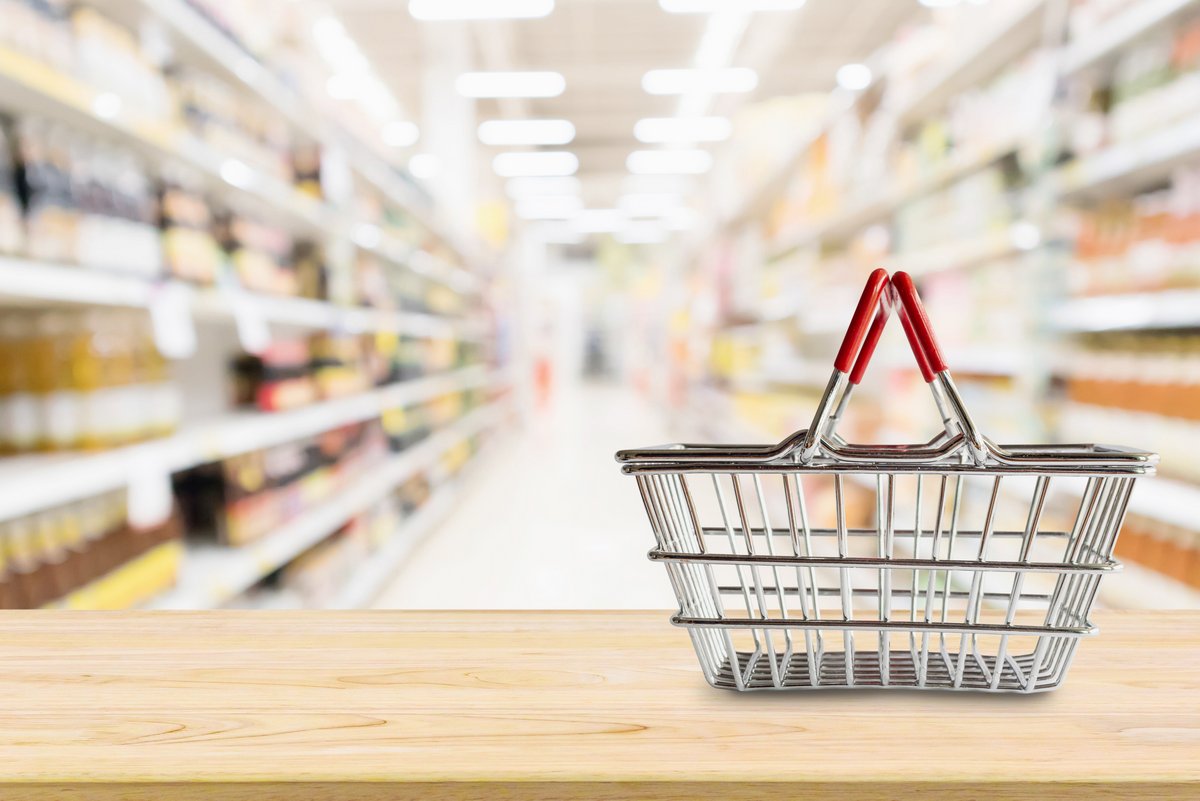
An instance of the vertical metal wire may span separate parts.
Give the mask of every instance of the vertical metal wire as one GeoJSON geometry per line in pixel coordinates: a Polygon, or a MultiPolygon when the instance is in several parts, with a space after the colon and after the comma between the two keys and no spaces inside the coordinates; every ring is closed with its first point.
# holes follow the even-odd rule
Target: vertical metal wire
{"type": "MultiPolygon", "coordinates": [[[[794,501],[787,473],[780,476],[782,482],[788,520],[790,540],[794,556],[801,557],[801,547],[794,501]]],[[[798,564],[795,569],[797,591],[801,617],[805,621],[809,620],[807,592],[802,569],[798,564]]],[[[810,683],[816,686],[814,656],[811,630],[805,628],[803,632],[810,683]]]]}
{"type": "MultiPolygon", "coordinates": [[[[938,552],[943,521],[947,481],[946,476],[941,476],[931,548],[931,562],[936,563],[939,559],[938,552]]],[[[934,590],[936,577],[938,572],[936,566],[931,566],[928,572],[923,602],[924,622],[931,623],[933,619],[934,590]]],[[[929,633],[925,630],[921,635],[921,647],[920,664],[918,670],[918,686],[925,687],[928,675],[928,659],[929,633]]]]}
{"type": "MultiPolygon", "coordinates": [[[[882,474],[877,477],[877,494],[882,495],[878,516],[880,541],[879,552],[881,557],[889,560],[893,558],[894,520],[895,509],[894,496],[895,475],[888,473],[884,482],[882,474]]],[[[879,596],[880,618],[885,623],[890,622],[892,601],[891,592],[891,567],[879,570],[879,596]]],[[[881,685],[887,687],[890,682],[890,631],[886,628],[879,633],[879,664],[881,685]]]]}
{"type": "MultiPolygon", "coordinates": [[[[763,524],[767,551],[770,556],[775,556],[773,541],[774,530],[770,522],[766,501],[760,477],[755,473],[753,480],[763,524]]],[[[780,613],[783,620],[789,619],[784,590],[778,567],[773,565],[771,569],[776,593],[780,606],[780,613]]],[[[793,652],[793,644],[790,629],[785,627],[783,633],[785,644],[785,651],[781,661],[782,665],[779,673],[785,676],[787,667],[791,660],[793,652]]],[[[781,686],[777,680],[776,687],[781,686]]]]}
{"type": "MultiPolygon", "coordinates": [[[[726,500],[717,475],[713,473],[712,478],[719,508],[726,531],[731,553],[737,554],[737,542],[727,509],[726,500]]],[[[737,565],[736,569],[748,619],[754,616],[745,570],[742,565],[737,565]]],[[[761,645],[756,631],[751,628],[750,632],[753,642],[754,650],[746,669],[748,675],[758,654],[761,650],[761,645]]],[[[731,666],[733,672],[741,674],[741,665],[735,661],[731,666]]],[[[748,683],[748,679],[739,676],[738,682],[748,683]]]]}
{"type": "MultiPolygon", "coordinates": [[[[703,530],[691,492],[688,487],[686,476],[680,473],[679,480],[699,546],[699,552],[706,552],[703,530]]],[[[732,635],[728,628],[721,628],[720,633],[735,682],[739,690],[744,689],[744,683],[741,678],[735,646],[733,642],[732,635]]],[[[712,565],[705,563],[704,569],[710,592],[716,617],[721,620],[726,619],[726,614],[718,585],[713,574],[712,565]]]]}
{"type": "MultiPolygon", "coordinates": [[[[753,540],[753,530],[749,522],[747,515],[739,478],[738,474],[733,474],[733,485],[735,502],[747,547],[750,555],[757,555],[753,540]]],[[[759,607],[760,617],[764,622],[769,621],[769,615],[758,565],[751,565],[750,570],[754,583],[754,593],[759,607]]],[[[762,636],[766,646],[770,671],[773,683],[778,687],[779,681],[779,672],[773,640],[770,630],[764,626],[762,630],[762,636]]]]}
{"type": "MultiPolygon", "coordinates": [[[[792,474],[799,521],[803,538],[804,556],[813,556],[811,532],[802,482],[798,474],[792,474]]],[[[808,667],[811,685],[815,687],[820,685],[821,665],[824,653],[823,633],[818,629],[815,633],[816,648],[815,659],[810,646],[808,667]]],[[[808,578],[808,584],[811,589],[811,604],[813,620],[820,620],[820,592],[814,568],[810,566],[806,570],[808,578]]],[[[808,590],[802,590],[802,599],[808,590]]],[[[800,576],[800,568],[797,568],[798,579],[800,576]]],[[[808,633],[806,629],[806,644],[808,639],[808,633]]]]}
{"type": "MultiPolygon", "coordinates": [[[[834,480],[837,536],[839,559],[845,559],[849,557],[848,538],[846,527],[843,488],[843,476],[835,473],[834,480]]],[[[843,620],[852,620],[850,569],[840,567],[839,572],[840,594],[843,620]]],[[[844,629],[843,633],[846,684],[851,687],[855,685],[854,669],[855,658],[853,632],[849,629],[844,629]]]]}
{"type": "MultiPolygon", "coordinates": [[[[1001,477],[997,476],[994,481],[981,533],[977,558],[980,563],[986,562],[988,545],[994,524],[994,518],[1000,487],[1001,477]]],[[[980,599],[980,587],[982,579],[982,571],[976,569],[972,574],[972,580],[968,595],[964,618],[964,622],[969,625],[977,624],[980,599]]],[[[957,688],[961,686],[965,673],[968,634],[961,634],[958,658],[954,674],[953,686],[957,688]]],[[[977,634],[971,634],[972,644],[977,651],[977,634]]]]}
{"type": "MultiPolygon", "coordinates": [[[[1035,540],[1049,484],[1049,476],[1038,476],[1023,536],[1019,560],[1027,563],[1035,540]]],[[[1021,595],[1025,576],[1024,571],[1017,570],[1014,575],[1005,618],[1006,625],[1012,624],[1021,595]]],[[[1001,681],[1006,659],[1009,635],[1005,634],[1000,637],[995,665],[991,683],[991,689],[997,689],[1001,681]]],[[[1020,682],[1020,671],[1014,669],[1014,674],[1020,682]]]]}

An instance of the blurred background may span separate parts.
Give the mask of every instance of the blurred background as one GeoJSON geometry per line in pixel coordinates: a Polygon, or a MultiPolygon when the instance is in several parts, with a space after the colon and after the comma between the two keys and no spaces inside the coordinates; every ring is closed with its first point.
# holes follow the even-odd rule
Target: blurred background
{"type": "MultiPolygon", "coordinates": [[[[1109,607],[1200,607],[1200,13],[1195,0],[182,0],[0,0],[0,606],[33,608],[671,607],[670,583],[644,558],[653,541],[635,485],[611,461],[614,450],[677,441],[771,443],[808,424],[864,278],[878,265],[916,275],[951,368],[982,431],[1001,442],[1101,441],[1160,451],[1161,477],[1139,483],[1117,551],[1128,569],[1105,583],[1098,602],[1109,607]]],[[[890,330],[841,430],[853,441],[924,442],[938,418],[899,335],[890,330]]]]}

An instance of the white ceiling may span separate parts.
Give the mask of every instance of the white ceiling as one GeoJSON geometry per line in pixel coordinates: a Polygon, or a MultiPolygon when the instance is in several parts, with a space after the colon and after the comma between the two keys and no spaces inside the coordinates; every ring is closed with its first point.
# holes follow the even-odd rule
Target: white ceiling
{"type": "MultiPolygon", "coordinates": [[[[442,56],[449,35],[457,38],[473,69],[544,69],[562,72],[568,89],[555,99],[477,102],[478,121],[506,117],[568,118],[577,128],[577,139],[568,147],[579,156],[584,187],[621,176],[628,153],[642,146],[633,137],[634,122],[646,116],[673,116],[677,97],[648,95],[641,89],[641,77],[649,69],[690,66],[708,17],[702,14],[669,14],[654,0],[558,0],[554,13],[543,19],[457,23],[413,21],[403,0],[332,0],[332,8],[410,116],[422,120],[423,92],[434,90],[423,76],[429,63],[442,56]],[[441,26],[436,37],[420,26],[441,26]]],[[[925,12],[916,0],[810,0],[801,10],[755,14],[736,51],[732,65],[755,67],[761,80],[754,94],[718,96],[713,112],[730,113],[740,104],[773,97],[833,89],[837,68],[846,63],[864,60],[906,24],[925,12]]],[[[485,147],[480,164],[487,165],[494,150],[485,147]]]]}

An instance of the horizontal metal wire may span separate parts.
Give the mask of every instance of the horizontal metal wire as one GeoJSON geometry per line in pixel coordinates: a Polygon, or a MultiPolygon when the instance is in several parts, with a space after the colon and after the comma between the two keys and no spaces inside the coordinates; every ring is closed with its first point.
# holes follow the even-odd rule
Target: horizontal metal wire
{"type": "Polygon", "coordinates": [[[1093,625],[1074,627],[980,623],[927,622],[907,620],[903,621],[803,619],[702,618],[677,614],[671,618],[672,625],[687,628],[742,629],[798,629],[844,631],[854,630],[877,631],[977,634],[989,634],[1013,636],[1035,636],[1050,635],[1068,637],[1081,637],[1094,635],[1099,630],[1093,625]]]}
{"type": "Polygon", "coordinates": [[[842,474],[887,475],[910,474],[997,476],[1028,475],[1035,476],[1074,476],[1089,477],[1154,475],[1155,467],[1144,463],[1101,465],[1092,464],[1076,465],[1060,464],[1052,465],[977,466],[973,464],[952,463],[872,465],[823,462],[815,461],[806,465],[797,463],[688,462],[684,456],[678,462],[630,463],[623,464],[620,469],[625,474],[701,473],[706,474],[762,473],[773,474],[842,474]]]}
{"type": "MultiPolygon", "coordinates": [[[[921,589],[893,588],[887,594],[893,597],[911,598],[914,593],[919,597],[927,595],[935,599],[946,597],[954,599],[968,599],[972,594],[966,590],[952,590],[948,592],[935,588],[930,594],[921,589]]],[[[761,590],[768,595],[781,592],[788,595],[812,597],[814,593],[811,588],[803,588],[803,594],[800,587],[792,586],[762,585],[761,590]]],[[[983,600],[1010,600],[1013,596],[1011,592],[981,592],[975,595],[983,600]]],[[[848,591],[854,596],[867,597],[876,597],[880,595],[880,590],[876,588],[853,588],[848,591]]],[[[1022,593],[1017,596],[1018,600],[1041,601],[1050,601],[1051,595],[1044,593],[1022,593]]],[[[727,595],[740,595],[746,590],[740,585],[718,585],[718,591],[727,595]]],[[[838,597],[841,593],[840,587],[820,587],[818,591],[819,596],[838,597]]]]}
{"type": "Polygon", "coordinates": [[[986,572],[1029,572],[1097,575],[1115,572],[1121,568],[1121,563],[1111,559],[1095,564],[986,560],[987,561],[847,556],[843,557],[799,556],[776,555],[770,556],[707,553],[701,554],[669,552],[654,548],[647,554],[651,561],[716,565],[725,564],[750,566],[852,568],[899,570],[986,572]]]}

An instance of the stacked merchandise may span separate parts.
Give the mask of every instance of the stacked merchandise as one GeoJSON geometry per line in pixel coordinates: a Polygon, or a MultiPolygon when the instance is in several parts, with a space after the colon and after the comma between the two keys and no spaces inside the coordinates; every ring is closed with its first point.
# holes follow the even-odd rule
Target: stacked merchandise
{"type": "Polygon", "coordinates": [[[310,437],[229,458],[221,462],[205,465],[177,476],[176,485],[189,533],[209,532],[222,544],[238,547],[259,540],[323,501],[329,499],[365,476],[386,458],[387,446],[379,421],[373,420],[335,429],[310,437]]]}
{"type": "MultiPolygon", "coordinates": [[[[1068,108],[1072,115],[1067,146],[1078,157],[1107,147],[1139,139],[1200,113],[1200,15],[1193,15],[1176,24],[1157,30],[1123,50],[1110,70],[1090,71],[1069,83],[1068,108]]],[[[1079,21],[1090,18],[1089,11],[1110,4],[1091,2],[1076,5],[1073,15],[1078,31],[1086,31],[1093,23],[1079,21]]],[[[1112,16],[1119,18],[1120,8],[1112,16]]]]}
{"type": "Polygon", "coordinates": [[[1068,439],[1087,430],[1108,432],[1106,438],[1115,441],[1136,441],[1161,454],[1160,474],[1200,483],[1200,470],[1194,457],[1200,445],[1200,335],[1193,333],[1172,335],[1134,333],[1084,336],[1065,349],[1059,368],[1068,405],[1063,411],[1063,436],[1068,439]]]}
{"type": "Polygon", "coordinates": [[[480,439],[476,436],[463,440],[445,453],[440,463],[429,470],[419,471],[398,487],[396,491],[268,577],[230,605],[241,608],[318,608],[337,603],[338,599],[356,580],[361,567],[405,534],[402,529],[405,521],[427,509],[441,486],[452,480],[480,447],[480,439]]]}
{"type": "Polygon", "coordinates": [[[0,523],[0,608],[34,609],[54,605],[82,608],[129,608],[172,584],[179,566],[181,526],[177,515],[152,528],[134,528],[128,523],[126,492],[109,493],[0,523]]]}
{"type": "Polygon", "coordinates": [[[171,379],[167,364],[154,344],[146,316],[130,312],[96,311],[77,313],[64,311],[8,312],[0,323],[0,449],[10,454],[30,451],[108,448],[169,434],[178,426],[181,406],[178,387],[171,379]]]}
{"type": "Polygon", "coordinates": [[[1200,287],[1200,168],[1176,171],[1168,188],[1139,194],[1131,199],[1113,199],[1098,207],[1079,211],[1075,255],[1069,275],[1071,291],[1083,295],[1122,293],[1200,287]]]}

